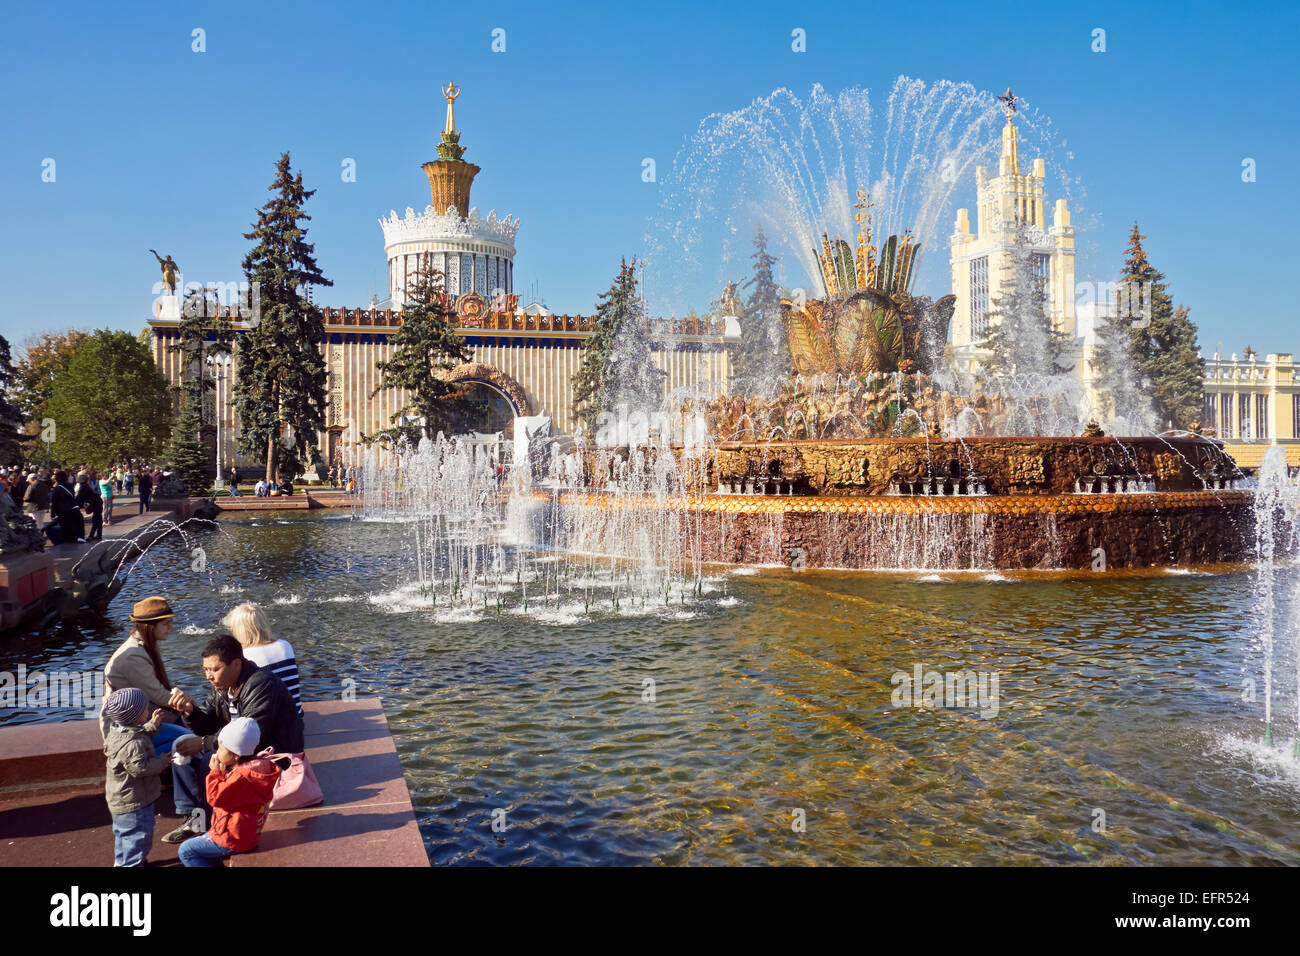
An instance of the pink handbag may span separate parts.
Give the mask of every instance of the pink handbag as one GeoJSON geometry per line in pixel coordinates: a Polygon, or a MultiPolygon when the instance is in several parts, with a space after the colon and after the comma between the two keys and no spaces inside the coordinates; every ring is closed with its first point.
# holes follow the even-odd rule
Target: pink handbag
{"type": "Polygon", "coordinates": [[[313,806],[323,803],[323,792],[304,753],[293,754],[273,753],[270,747],[257,756],[276,762],[282,769],[275,786],[269,810],[289,810],[313,806]],[[282,765],[285,760],[289,761],[288,769],[283,769],[282,765]]]}

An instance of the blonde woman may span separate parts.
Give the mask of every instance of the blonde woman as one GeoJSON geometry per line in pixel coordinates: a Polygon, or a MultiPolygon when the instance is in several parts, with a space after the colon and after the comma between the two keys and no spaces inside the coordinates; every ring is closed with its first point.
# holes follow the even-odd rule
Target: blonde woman
{"type": "Polygon", "coordinates": [[[300,700],[299,675],[293,647],[286,640],[273,638],[269,623],[262,609],[255,603],[243,603],[231,610],[223,620],[223,624],[243,647],[243,656],[261,668],[268,669],[279,678],[289,692],[301,717],[303,713],[300,700]]]}

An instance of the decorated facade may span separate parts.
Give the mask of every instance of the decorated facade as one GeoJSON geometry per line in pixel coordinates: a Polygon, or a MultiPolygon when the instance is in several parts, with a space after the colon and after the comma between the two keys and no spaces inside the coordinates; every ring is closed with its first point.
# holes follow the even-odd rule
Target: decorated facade
{"type": "MultiPolygon", "coordinates": [[[[452,105],[460,91],[449,84],[442,90],[449,103],[437,159],[424,163],[432,200],[421,214],[412,209],[380,219],[388,268],[387,299],[373,301],[365,308],[323,308],[325,333],[321,346],[327,364],[327,425],[318,442],[325,462],[345,465],[355,461],[364,438],[394,425],[393,417],[408,401],[402,390],[373,391],[381,378],[375,365],[393,358],[392,337],[401,324],[403,303],[419,271],[437,270],[445,277],[443,299],[458,315],[458,328],[473,359],[453,371],[449,378],[462,383],[476,411],[475,432],[509,434],[515,417],[537,415],[551,417],[555,430],[571,434],[578,425],[572,404],[572,380],[581,365],[583,344],[595,332],[595,318],[521,308],[514,287],[515,242],[521,223],[512,217],[499,218],[494,210],[484,218],[470,202],[470,191],[479,167],[465,161],[452,105]]],[[[666,373],[666,392],[726,381],[730,373],[726,344],[739,337],[720,320],[660,320],[653,353],[655,364],[666,373]]],[[[211,398],[204,431],[212,455],[218,452],[223,470],[259,464],[237,453],[238,425],[230,402],[232,378],[239,375],[237,350],[233,362],[214,370],[224,377],[211,398]]],[[[167,348],[176,341],[180,317],[178,297],[164,295],[151,322],[157,366],[174,385],[182,380],[181,358],[167,348]]],[[[248,317],[234,306],[222,308],[237,335],[248,326],[248,317]]]]}

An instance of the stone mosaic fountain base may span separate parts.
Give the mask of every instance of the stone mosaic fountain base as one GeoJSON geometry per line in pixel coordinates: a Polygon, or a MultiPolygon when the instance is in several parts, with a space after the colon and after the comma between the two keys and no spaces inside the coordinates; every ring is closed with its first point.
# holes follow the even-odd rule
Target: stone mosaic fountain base
{"type": "Polygon", "coordinates": [[[573,547],[604,551],[639,527],[675,530],[650,536],[701,560],[740,564],[859,569],[1084,569],[1179,566],[1244,560],[1253,534],[1252,493],[1235,488],[1246,480],[1218,443],[1194,435],[1160,438],[912,438],[719,444],[705,450],[669,449],[689,494],[644,494],[664,472],[661,447],[586,453],[587,490],[564,493],[560,498],[580,533],[573,547]],[[646,521],[629,521],[626,509],[662,512],[646,521]]]}
{"type": "Polygon", "coordinates": [[[558,497],[561,508],[582,510],[587,527],[598,527],[591,516],[634,509],[679,512],[682,549],[698,549],[704,561],[734,564],[856,569],[1099,569],[1181,566],[1246,560],[1253,536],[1252,493],[1241,491],[998,497],[794,497],[718,495],[660,501],[647,497],[565,492],[558,497]]]}

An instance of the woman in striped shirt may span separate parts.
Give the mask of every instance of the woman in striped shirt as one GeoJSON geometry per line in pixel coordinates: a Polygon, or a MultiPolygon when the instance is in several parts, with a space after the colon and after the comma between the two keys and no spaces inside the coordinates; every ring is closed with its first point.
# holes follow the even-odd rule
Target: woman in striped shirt
{"type": "Polygon", "coordinates": [[[300,700],[299,675],[293,648],[286,640],[273,638],[269,624],[263,610],[255,603],[243,603],[231,610],[223,620],[223,624],[243,646],[243,656],[261,668],[268,669],[278,677],[290,693],[301,717],[303,713],[300,700]]]}

